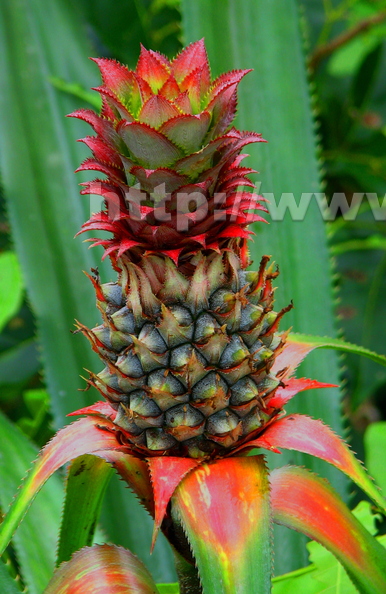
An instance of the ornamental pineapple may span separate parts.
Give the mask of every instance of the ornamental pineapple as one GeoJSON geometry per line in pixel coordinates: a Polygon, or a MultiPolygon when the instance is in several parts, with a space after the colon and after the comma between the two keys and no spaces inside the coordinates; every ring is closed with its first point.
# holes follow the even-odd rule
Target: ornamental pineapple
{"type": "Polygon", "coordinates": [[[247,175],[254,171],[241,165],[244,145],[263,141],[259,134],[239,131],[230,126],[236,111],[238,84],[248,70],[227,72],[212,82],[204,43],[200,40],[186,48],[171,62],[159,53],[142,49],[136,70],[132,71],[110,59],[97,59],[104,85],[96,89],[102,96],[101,116],[87,109],[71,114],[91,124],[97,136],[82,139],[95,155],[84,162],[78,170],[97,170],[107,177],[84,184],[83,194],[99,194],[104,197],[106,210],[92,216],[80,231],[101,230],[112,232],[112,239],[92,239],[94,245],[102,245],[118,274],[117,282],[101,284],[96,270],[91,277],[103,323],[92,330],[78,323],[105,366],[99,374],[90,373],[89,381],[108,401],[119,439],[137,455],[166,455],[208,458],[223,456],[257,435],[281,412],[269,404],[286,370],[272,371],[275,360],[284,345],[286,335],[277,333],[280,319],[291,306],[274,313],[272,281],[278,274],[265,255],[257,272],[248,272],[248,223],[265,220],[250,210],[266,210],[247,175]]]}

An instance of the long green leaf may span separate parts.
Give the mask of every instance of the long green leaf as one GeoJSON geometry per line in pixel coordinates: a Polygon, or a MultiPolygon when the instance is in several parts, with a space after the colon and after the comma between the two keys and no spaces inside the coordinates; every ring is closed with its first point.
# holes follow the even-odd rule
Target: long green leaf
{"type": "Polygon", "coordinates": [[[176,521],[181,524],[190,543],[205,594],[249,594],[256,591],[260,594],[270,593],[271,573],[269,484],[263,456],[243,457],[236,457],[217,461],[212,464],[205,464],[189,473],[179,486],[172,499],[172,513],[176,521]]]}
{"type": "Polygon", "coordinates": [[[23,292],[23,285],[20,268],[16,256],[13,252],[4,252],[0,254],[0,331],[17,312],[21,305],[23,292]]]}
{"type": "Polygon", "coordinates": [[[289,338],[291,343],[300,344],[303,346],[309,346],[310,351],[316,348],[320,348],[331,349],[363,356],[370,359],[379,365],[386,366],[386,356],[381,354],[376,353],[364,347],[347,342],[342,339],[307,335],[298,333],[291,333],[289,338]]]}
{"type": "MultiPolygon", "coordinates": [[[[209,56],[215,75],[233,68],[254,68],[240,85],[237,127],[260,132],[269,144],[248,148],[252,157],[247,164],[259,170],[262,183],[260,190],[278,203],[283,193],[293,193],[298,204],[303,192],[320,192],[320,186],[315,139],[299,22],[298,3],[293,0],[182,0],[184,36],[188,43],[205,35],[209,56]]],[[[316,201],[312,201],[303,221],[293,221],[288,212],[282,221],[271,221],[270,225],[255,226],[257,234],[251,246],[255,267],[262,254],[271,254],[280,267],[281,274],[278,280],[277,307],[285,305],[293,298],[295,308],[284,318],[282,327],[293,327],[296,331],[321,335],[334,335],[330,273],[324,225],[316,201]]],[[[321,398],[309,398],[300,404],[290,404],[287,410],[293,410],[321,418],[338,432],[342,433],[339,390],[331,390],[321,398]]],[[[291,570],[306,562],[305,540],[287,531],[276,540],[280,543],[275,556],[276,570],[280,573],[291,570]]],[[[302,366],[301,375],[332,383],[339,384],[337,357],[335,353],[326,351],[308,359],[302,366]]],[[[282,460],[311,465],[314,470],[328,477],[340,493],[345,494],[346,481],[332,469],[328,469],[319,461],[309,461],[301,454],[283,455],[282,460]]]]}
{"type": "Polygon", "coordinates": [[[179,594],[179,587],[177,583],[172,583],[170,584],[157,584],[157,588],[160,594],[179,594]]]}
{"type": "Polygon", "coordinates": [[[3,594],[20,594],[20,590],[16,585],[14,581],[9,574],[7,569],[4,564],[0,560],[0,589],[3,594]]]}
{"type": "Polygon", "coordinates": [[[84,40],[84,35],[67,3],[57,0],[47,3],[40,0],[6,0],[0,4],[0,69],[2,73],[2,83],[0,91],[0,105],[2,116],[0,123],[0,168],[15,245],[36,319],[56,426],[65,423],[65,414],[90,402],[90,396],[77,391],[85,384],[79,377],[84,367],[95,370],[96,358],[90,352],[82,338],[70,334],[75,318],[92,325],[96,318],[92,306],[95,300],[92,290],[82,272],[98,264],[98,254],[87,251],[81,240],[72,239],[86,218],[90,207],[79,195],[78,181],[73,172],[86,152],[75,140],[84,135],[86,126],[67,120],[64,116],[79,105],[79,100],[55,89],[49,79],[53,75],[70,81],[75,80],[90,86],[98,80],[95,68],[87,58],[91,53],[84,40]]]}
{"type": "Polygon", "coordinates": [[[371,474],[386,494],[386,470],[383,455],[379,455],[385,451],[386,445],[386,421],[381,421],[379,422],[371,423],[365,432],[364,441],[366,456],[366,463],[371,474]]]}
{"type": "MultiPolygon", "coordinates": [[[[59,528],[61,507],[63,496],[63,488],[59,477],[52,477],[35,501],[31,510],[15,536],[13,541],[18,561],[20,565],[20,572],[31,594],[41,594],[42,590],[47,584],[53,572],[55,561],[56,541],[59,528]]],[[[37,454],[37,450],[21,432],[7,418],[0,414],[1,453],[0,460],[0,501],[1,509],[5,512],[23,478],[37,454]]],[[[0,592],[7,592],[1,586],[0,592]]]]}
{"type": "Polygon", "coordinates": [[[99,517],[103,497],[109,480],[113,471],[111,467],[102,459],[89,455],[84,455],[73,461],[69,470],[66,487],[66,498],[62,521],[57,560],[57,565],[70,559],[73,553],[82,548],[92,544],[95,530],[99,517]]]}
{"type": "MultiPolygon", "coordinates": [[[[95,453],[107,449],[113,449],[117,447],[117,442],[112,432],[105,429],[111,429],[111,422],[106,420],[100,422],[97,418],[87,417],[81,419],[59,431],[49,443],[44,447],[32,469],[24,481],[12,503],[11,507],[0,525],[0,556],[5,549],[31,504],[42,487],[55,471],[59,469],[65,464],[82,455],[95,453]]],[[[17,485],[14,485],[11,494],[15,493],[17,485]]]]}

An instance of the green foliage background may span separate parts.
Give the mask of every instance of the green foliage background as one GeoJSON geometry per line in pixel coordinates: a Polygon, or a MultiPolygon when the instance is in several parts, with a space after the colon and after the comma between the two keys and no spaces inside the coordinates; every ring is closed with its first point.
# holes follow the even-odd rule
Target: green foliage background
{"type": "MultiPolygon", "coordinates": [[[[67,420],[65,414],[95,400],[96,394],[81,391],[83,369],[99,370],[98,362],[80,336],[71,336],[74,317],[91,326],[98,322],[93,293],[82,271],[100,264],[100,251],[89,252],[80,239],[72,240],[90,209],[85,199],[79,196],[77,183],[88,177],[74,176],[73,171],[88,152],[74,140],[90,132],[83,123],[64,119],[65,114],[92,101],[89,87],[98,85],[98,72],[87,56],[110,56],[135,67],[140,43],[173,57],[186,42],[205,35],[214,75],[231,68],[255,68],[241,85],[237,126],[262,132],[270,144],[253,151],[249,163],[260,171],[263,192],[293,192],[298,201],[302,192],[326,191],[328,201],[339,191],[355,204],[355,192],[369,192],[382,198],[386,192],[386,24],[382,21],[345,41],[307,72],[306,63],[335,39],[385,12],[385,0],[224,0],[114,0],[4,0],[0,5],[0,69],[3,81],[0,90],[0,154],[1,196],[0,246],[0,405],[4,430],[22,430],[14,445],[1,439],[0,472],[8,472],[21,448],[27,453],[14,482],[18,483],[37,449],[67,420]]],[[[346,339],[385,354],[386,316],[386,233],[384,220],[376,221],[365,202],[353,220],[345,221],[340,212],[325,224],[315,204],[304,221],[294,222],[290,216],[263,229],[259,227],[252,249],[254,261],[268,251],[280,265],[278,301],[281,306],[294,298],[296,308],[286,322],[299,332],[321,334],[343,333],[346,339]]],[[[300,395],[294,405],[297,411],[320,417],[341,433],[348,433],[355,450],[363,455],[363,434],[369,423],[386,418],[386,372],[369,360],[347,356],[339,376],[336,354],[313,353],[302,373],[321,380],[345,383],[344,399],[336,392],[300,395]]],[[[114,477],[109,486],[102,516],[102,529],[108,538],[131,549],[144,559],[157,581],[172,581],[174,577],[171,554],[161,539],[152,558],[148,555],[152,524],[133,497],[114,477]]],[[[307,552],[299,536],[282,533],[275,557],[279,574],[307,563],[307,552]]],[[[21,572],[20,588],[27,584],[31,592],[40,591],[31,571],[20,566],[16,543],[8,558],[14,573],[21,572]]],[[[312,468],[329,478],[346,498],[348,485],[318,461],[312,468]]],[[[279,460],[310,464],[304,456],[284,456],[279,460]]],[[[0,506],[4,510],[11,495],[0,491],[0,506]]],[[[107,265],[100,269],[106,281],[114,277],[107,265]]]]}

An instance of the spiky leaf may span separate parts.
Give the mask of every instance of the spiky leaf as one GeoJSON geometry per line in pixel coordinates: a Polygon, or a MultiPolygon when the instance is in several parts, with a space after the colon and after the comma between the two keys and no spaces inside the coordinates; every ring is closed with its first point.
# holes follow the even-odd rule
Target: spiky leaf
{"type": "Polygon", "coordinates": [[[355,585],[362,594],[379,594],[386,590],[386,551],[366,530],[354,516],[335,492],[325,481],[313,475],[307,470],[295,467],[286,467],[281,469],[276,469],[271,474],[271,502],[274,521],[304,533],[321,543],[335,555],[345,568],[355,585]]]}
{"type": "MultiPolygon", "coordinates": [[[[42,589],[46,586],[52,574],[55,561],[55,555],[63,494],[63,490],[60,477],[53,477],[34,503],[32,513],[27,516],[23,525],[14,537],[13,544],[20,567],[21,576],[27,585],[31,594],[41,594],[42,589]]],[[[5,514],[12,500],[21,481],[30,467],[32,460],[37,456],[37,449],[16,426],[0,413],[1,452],[0,461],[0,501],[1,511],[5,514]]]]}
{"type": "Polygon", "coordinates": [[[70,466],[66,486],[66,500],[62,520],[57,559],[57,565],[70,559],[74,552],[84,547],[92,544],[95,530],[99,517],[103,496],[112,472],[111,467],[102,459],[86,454],[75,459],[70,466]]]}
{"type": "Polygon", "coordinates": [[[268,479],[263,457],[255,456],[247,458],[232,458],[220,460],[213,464],[205,464],[188,475],[178,488],[172,500],[172,512],[176,522],[180,522],[191,544],[204,590],[208,594],[232,593],[247,594],[253,592],[270,593],[271,555],[270,548],[269,493],[268,479]]]}

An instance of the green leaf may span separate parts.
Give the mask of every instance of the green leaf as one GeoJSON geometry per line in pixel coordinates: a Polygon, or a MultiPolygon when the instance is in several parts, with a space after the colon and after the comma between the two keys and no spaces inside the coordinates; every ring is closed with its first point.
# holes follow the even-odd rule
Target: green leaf
{"type": "Polygon", "coordinates": [[[85,86],[93,86],[99,81],[96,67],[87,59],[91,52],[84,39],[84,34],[69,4],[54,0],[44,7],[40,0],[5,0],[0,7],[0,69],[2,73],[2,85],[0,95],[0,110],[7,116],[0,119],[0,169],[15,246],[32,307],[37,319],[38,332],[56,426],[62,425],[68,412],[91,402],[92,396],[77,390],[85,385],[79,377],[85,368],[97,371],[97,359],[80,336],[71,336],[75,318],[88,325],[94,324],[96,318],[92,305],[96,301],[92,288],[81,271],[98,266],[98,251],[89,252],[79,239],[72,239],[91,210],[86,200],[79,196],[78,180],[73,172],[88,151],[75,140],[85,134],[87,125],[66,119],[65,115],[79,106],[79,100],[53,88],[49,78],[53,76],[82,82],[85,86]]]}
{"type": "Polygon", "coordinates": [[[20,589],[16,586],[16,582],[12,578],[3,562],[0,561],[0,591],[4,594],[20,594],[20,589]]]}
{"type": "Polygon", "coordinates": [[[317,348],[321,348],[332,349],[340,351],[364,356],[381,365],[386,367],[386,356],[375,353],[366,348],[346,342],[342,339],[335,338],[314,336],[297,333],[290,333],[290,339],[291,343],[296,343],[304,345],[304,346],[309,345],[310,349],[317,348]]]}
{"type": "Polygon", "coordinates": [[[99,518],[102,501],[108,483],[112,473],[112,469],[104,460],[91,455],[84,455],[73,461],[69,470],[66,487],[66,498],[61,527],[57,561],[57,565],[70,559],[74,552],[93,543],[94,532],[99,518]]]}
{"type": "Polygon", "coordinates": [[[163,534],[159,535],[152,555],[150,552],[151,540],[154,522],[139,502],[137,498],[118,477],[113,475],[107,489],[104,506],[101,517],[102,524],[106,531],[109,541],[113,539],[115,543],[130,549],[143,561],[157,581],[176,581],[176,576],[173,558],[170,550],[170,546],[163,534]],[[122,510],[128,509],[124,517],[122,510]]]}
{"type": "Polygon", "coordinates": [[[365,57],[353,78],[351,89],[352,104],[363,112],[372,96],[375,84],[377,83],[377,77],[379,73],[380,63],[383,51],[383,40],[375,47],[376,48],[365,57]]]}
{"type": "Polygon", "coordinates": [[[23,283],[20,269],[16,255],[12,252],[4,252],[0,254],[0,332],[8,322],[17,312],[21,306],[23,294],[23,283]]]}
{"type": "MultiPolygon", "coordinates": [[[[53,438],[42,450],[31,471],[27,476],[12,503],[8,512],[0,525],[0,556],[5,549],[29,507],[44,484],[51,477],[53,473],[65,464],[79,456],[107,449],[113,449],[117,447],[117,442],[112,432],[100,430],[101,427],[111,429],[111,422],[90,416],[79,420],[74,423],[63,428],[53,438]]],[[[18,482],[13,485],[9,499],[15,493],[18,482]]],[[[12,468],[12,457],[8,464],[12,468]]],[[[30,455],[29,460],[35,456],[30,455]]],[[[16,453],[12,452],[14,458],[16,453]]]]}
{"type": "Polygon", "coordinates": [[[202,465],[190,472],[179,485],[172,499],[172,517],[177,524],[181,524],[191,546],[205,594],[249,594],[253,592],[270,593],[271,572],[269,488],[268,477],[263,456],[229,458],[202,465]]]}
{"type": "Polygon", "coordinates": [[[38,346],[36,340],[30,339],[20,343],[14,348],[8,349],[0,354],[0,372],[1,384],[23,383],[33,375],[38,372],[40,365],[38,358],[38,346]]]}
{"type": "MultiPolygon", "coordinates": [[[[303,192],[320,192],[321,188],[311,105],[306,75],[297,1],[293,0],[278,0],[267,2],[252,0],[182,0],[184,37],[189,42],[204,36],[214,75],[235,68],[254,68],[240,85],[237,119],[234,124],[243,130],[253,130],[262,133],[268,144],[248,147],[251,157],[245,164],[259,170],[260,192],[278,203],[283,193],[293,193],[298,204],[303,192]]],[[[271,254],[280,267],[276,309],[285,306],[293,299],[295,307],[283,320],[282,328],[293,327],[296,331],[321,335],[334,335],[334,329],[329,256],[327,249],[325,227],[316,201],[311,201],[304,220],[295,221],[287,214],[282,221],[270,221],[270,225],[255,225],[256,237],[250,247],[255,268],[263,254],[271,254]]],[[[322,419],[342,435],[339,389],[334,389],[319,398],[310,398],[288,405],[288,411],[296,411],[322,419]]],[[[275,554],[275,570],[279,573],[294,569],[307,562],[305,550],[305,540],[292,533],[282,531],[276,540],[279,544],[275,554]]],[[[339,385],[338,360],[335,353],[326,351],[308,359],[301,367],[300,375],[339,385]]],[[[280,463],[291,462],[301,465],[309,465],[314,471],[327,477],[344,497],[346,493],[346,480],[317,460],[310,460],[300,453],[282,454],[280,463]]],[[[269,457],[270,465],[276,462],[269,457]]]]}
{"type": "Polygon", "coordinates": [[[335,255],[341,254],[350,251],[377,249],[386,250],[386,237],[376,234],[374,234],[364,239],[354,239],[342,242],[336,243],[331,247],[331,252],[335,255]]]}
{"type": "MultiPolygon", "coordinates": [[[[385,344],[386,328],[386,301],[384,297],[386,289],[386,251],[373,251],[349,252],[339,255],[338,262],[341,273],[340,286],[340,293],[341,303],[338,311],[341,317],[340,322],[346,341],[357,343],[375,352],[386,354],[385,344]]],[[[360,359],[348,353],[345,358],[348,369],[349,385],[352,409],[356,410],[361,403],[370,398],[376,399],[376,394],[386,382],[386,368],[380,366],[368,358],[361,357],[360,359]]],[[[366,226],[366,219],[362,217],[357,221],[358,229],[352,229],[351,236],[363,234],[363,230],[366,226]]],[[[349,237],[348,230],[344,232],[345,237],[349,237]]]]}
{"type": "MultiPolygon", "coordinates": [[[[40,594],[52,575],[55,561],[56,542],[59,527],[63,489],[59,477],[52,477],[35,501],[33,507],[15,536],[13,542],[20,567],[20,572],[31,594],[40,594]]],[[[37,448],[33,446],[21,431],[0,413],[1,454],[0,459],[0,501],[1,509],[5,512],[22,480],[30,466],[31,462],[37,456],[37,448]]],[[[6,591],[0,588],[1,592],[6,591]]]]}
{"type": "Polygon", "coordinates": [[[366,456],[366,464],[370,473],[375,479],[382,489],[385,494],[386,492],[386,469],[383,454],[386,450],[386,422],[378,422],[374,423],[371,423],[366,430],[364,437],[364,441],[366,456]]]}
{"type": "Polygon", "coordinates": [[[49,396],[45,389],[35,389],[33,390],[28,390],[23,393],[23,399],[27,409],[31,416],[32,417],[23,417],[18,419],[17,424],[27,436],[31,439],[35,437],[45,420],[49,409],[49,396]]]}
{"type": "Polygon", "coordinates": [[[52,85],[57,89],[65,93],[67,93],[81,100],[90,104],[95,110],[99,111],[101,107],[102,103],[100,97],[100,95],[94,92],[91,92],[78,83],[74,82],[68,82],[58,77],[49,77],[49,79],[52,85]]]}
{"type": "Polygon", "coordinates": [[[71,594],[74,590],[74,584],[76,580],[76,590],[85,594],[114,594],[118,592],[122,594],[157,594],[157,589],[150,574],[146,568],[131,552],[120,547],[108,545],[96,545],[92,547],[86,547],[76,553],[70,561],[62,564],[55,574],[44,594],[71,594]]]}
{"type": "Polygon", "coordinates": [[[178,583],[174,583],[172,584],[157,584],[157,588],[160,594],[179,594],[180,591],[178,583]]]}

